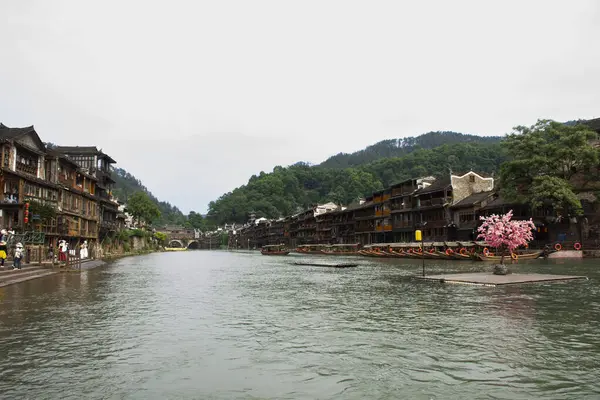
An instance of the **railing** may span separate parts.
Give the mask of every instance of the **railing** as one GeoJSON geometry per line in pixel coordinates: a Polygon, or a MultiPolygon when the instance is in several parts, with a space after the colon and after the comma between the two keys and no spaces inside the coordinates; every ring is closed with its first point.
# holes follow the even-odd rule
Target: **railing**
{"type": "Polygon", "coordinates": [[[394,228],[412,228],[414,225],[412,221],[403,221],[401,222],[394,222],[393,227],[394,228]]]}
{"type": "Polygon", "coordinates": [[[102,228],[110,230],[118,230],[119,227],[117,222],[113,221],[102,221],[100,225],[101,227],[102,228]]]}
{"type": "Polygon", "coordinates": [[[298,227],[298,230],[308,229],[312,229],[316,228],[316,224],[304,224],[306,225],[302,225],[298,227]]]}
{"type": "Polygon", "coordinates": [[[391,210],[408,210],[412,208],[412,205],[410,204],[399,204],[395,203],[397,204],[391,204],[391,207],[390,205],[391,210]]]}
{"type": "Polygon", "coordinates": [[[16,164],[16,171],[24,173],[35,176],[37,176],[37,162],[36,165],[28,165],[17,161],[16,164]]]}
{"type": "Polygon", "coordinates": [[[10,246],[20,242],[24,245],[27,244],[44,244],[45,238],[45,234],[42,232],[24,232],[26,233],[10,235],[7,241],[7,245],[10,246]]]}
{"type": "Polygon", "coordinates": [[[376,215],[373,213],[363,213],[365,214],[360,214],[355,216],[355,219],[359,220],[360,219],[365,219],[372,218],[376,215]]]}
{"type": "Polygon", "coordinates": [[[445,201],[445,199],[441,198],[433,198],[435,199],[421,200],[420,203],[420,207],[425,207],[434,206],[443,205],[445,201]]]}

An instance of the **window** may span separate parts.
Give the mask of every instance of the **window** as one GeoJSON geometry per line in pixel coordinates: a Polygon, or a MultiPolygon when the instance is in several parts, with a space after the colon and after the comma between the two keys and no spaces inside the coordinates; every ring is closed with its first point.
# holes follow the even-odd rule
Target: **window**
{"type": "Polygon", "coordinates": [[[472,183],[476,182],[475,181],[475,177],[474,175],[470,175],[469,177],[469,181],[472,183]]]}

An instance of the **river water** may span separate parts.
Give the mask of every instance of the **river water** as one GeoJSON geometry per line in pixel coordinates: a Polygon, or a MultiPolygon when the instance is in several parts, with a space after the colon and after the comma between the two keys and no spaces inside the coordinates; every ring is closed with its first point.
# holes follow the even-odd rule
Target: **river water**
{"type": "MultiPolygon", "coordinates": [[[[291,265],[296,260],[333,261],[329,258],[297,255],[264,257],[257,253],[193,252],[163,253],[122,259],[108,266],[78,274],[65,273],[0,289],[0,397],[4,399],[86,398],[107,399],[309,399],[533,399],[600,399],[600,262],[596,260],[551,262],[538,260],[519,265],[517,270],[587,275],[590,281],[495,288],[416,282],[409,277],[421,271],[420,261],[353,259],[362,264],[358,268],[336,269],[291,265]]],[[[484,263],[426,261],[427,272],[481,270],[484,263]]]]}

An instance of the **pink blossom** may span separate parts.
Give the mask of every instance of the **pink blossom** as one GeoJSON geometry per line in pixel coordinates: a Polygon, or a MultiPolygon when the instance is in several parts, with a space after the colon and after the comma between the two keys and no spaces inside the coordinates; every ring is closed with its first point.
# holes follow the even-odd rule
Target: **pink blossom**
{"type": "Polygon", "coordinates": [[[489,246],[502,249],[507,248],[511,254],[518,247],[527,245],[529,241],[533,240],[533,236],[532,232],[536,227],[531,219],[525,221],[511,220],[514,211],[510,210],[509,212],[501,216],[494,214],[488,217],[480,217],[483,223],[478,229],[479,234],[477,238],[485,240],[489,246]]]}

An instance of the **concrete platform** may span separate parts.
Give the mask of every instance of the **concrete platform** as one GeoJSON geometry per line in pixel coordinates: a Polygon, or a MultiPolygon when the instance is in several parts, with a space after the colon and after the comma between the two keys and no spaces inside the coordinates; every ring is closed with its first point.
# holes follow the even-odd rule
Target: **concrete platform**
{"type": "Polygon", "coordinates": [[[559,251],[548,254],[548,259],[572,258],[582,258],[583,256],[583,251],[579,250],[580,251],[574,250],[562,250],[560,251],[559,251]]]}
{"type": "Polygon", "coordinates": [[[516,273],[505,275],[495,275],[490,272],[482,272],[480,273],[468,273],[448,274],[419,276],[415,276],[416,279],[433,282],[444,283],[465,284],[487,286],[497,286],[517,284],[547,283],[554,282],[561,282],[573,280],[589,280],[584,276],[559,275],[545,274],[520,274],[516,273]]]}

